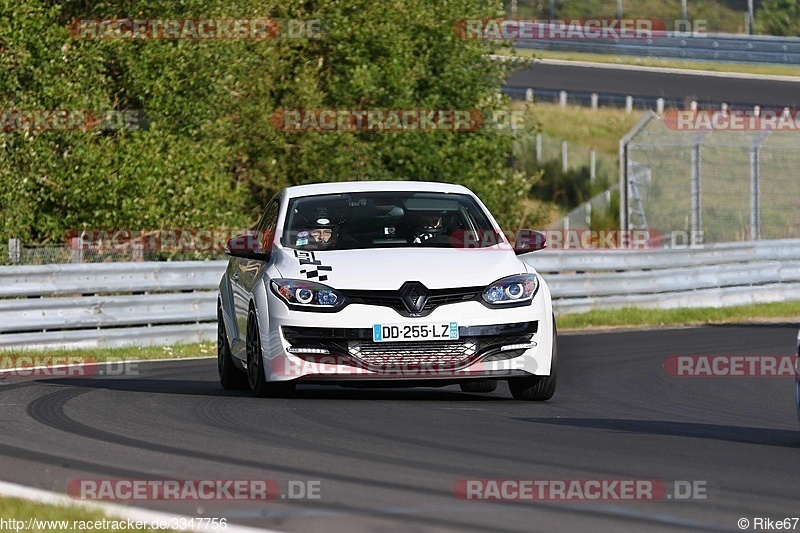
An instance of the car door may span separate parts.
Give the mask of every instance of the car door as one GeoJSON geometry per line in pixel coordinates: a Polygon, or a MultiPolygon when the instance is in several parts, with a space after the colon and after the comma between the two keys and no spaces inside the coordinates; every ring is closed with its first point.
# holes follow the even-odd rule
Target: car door
{"type": "MultiPolygon", "coordinates": [[[[234,258],[234,266],[231,281],[238,332],[238,339],[243,347],[246,340],[246,328],[250,302],[252,298],[252,292],[261,270],[265,265],[264,261],[241,258],[234,258]]],[[[276,228],[280,205],[280,198],[275,198],[269,203],[265,212],[254,231],[262,250],[267,251],[271,249],[272,243],[276,228]]]]}

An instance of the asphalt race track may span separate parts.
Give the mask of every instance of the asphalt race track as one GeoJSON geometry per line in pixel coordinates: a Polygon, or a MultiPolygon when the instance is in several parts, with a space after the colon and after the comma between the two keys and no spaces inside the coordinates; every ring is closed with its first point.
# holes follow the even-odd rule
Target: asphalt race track
{"type": "Polygon", "coordinates": [[[534,88],[586,93],[592,92],[658,98],[658,97],[767,106],[794,108],[800,106],[800,82],[739,78],[722,78],[710,76],[616,69],[541,63],[536,63],[521,69],[509,77],[506,86],[516,88],[534,88]]]}
{"type": "Polygon", "coordinates": [[[275,479],[285,493],[290,481],[321,481],[321,499],[304,501],[135,502],[134,506],[227,519],[232,523],[289,531],[427,531],[438,530],[551,531],[682,530],[736,531],[739,518],[799,516],[800,432],[794,404],[794,381],[790,378],[678,378],[667,375],[662,364],[669,355],[793,355],[798,327],[754,325],[572,335],[559,337],[559,387],[553,400],[542,404],[513,401],[504,383],[490,395],[461,393],[458,388],[370,390],[321,387],[302,387],[295,399],[254,399],[246,393],[227,393],[218,386],[214,360],[140,364],[138,377],[48,379],[0,384],[0,471],[2,480],[63,492],[70,479],[275,479]],[[707,484],[707,500],[464,502],[452,494],[458,479],[640,479],[701,481],[707,484]]]}

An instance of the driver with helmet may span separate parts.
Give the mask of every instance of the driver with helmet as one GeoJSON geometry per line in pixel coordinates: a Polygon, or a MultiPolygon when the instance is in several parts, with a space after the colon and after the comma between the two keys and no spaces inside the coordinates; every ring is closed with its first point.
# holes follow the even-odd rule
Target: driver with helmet
{"type": "Polygon", "coordinates": [[[413,242],[415,244],[420,244],[434,237],[444,234],[445,230],[441,213],[435,212],[427,212],[419,216],[415,228],[413,242]]]}
{"type": "Polygon", "coordinates": [[[307,229],[303,231],[298,232],[297,236],[296,245],[301,246],[307,249],[322,250],[327,250],[336,245],[338,237],[338,225],[334,223],[327,217],[320,216],[306,225],[307,229]]]}

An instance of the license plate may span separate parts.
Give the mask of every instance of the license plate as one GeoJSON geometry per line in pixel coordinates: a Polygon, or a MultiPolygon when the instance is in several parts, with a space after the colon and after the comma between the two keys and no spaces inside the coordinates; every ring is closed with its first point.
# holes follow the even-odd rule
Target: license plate
{"type": "Polygon", "coordinates": [[[393,324],[377,324],[373,325],[373,342],[423,341],[446,340],[457,340],[459,337],[458,322],[450,322],[448,323],[433,323],[409,325],[405,324],[401,325],[393,324]]]}

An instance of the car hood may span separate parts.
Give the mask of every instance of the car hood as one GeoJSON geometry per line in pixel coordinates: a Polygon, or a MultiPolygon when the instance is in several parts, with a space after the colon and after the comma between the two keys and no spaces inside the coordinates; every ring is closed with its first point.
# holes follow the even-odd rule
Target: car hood
{"type": "Polygon", "coordinates": [[[405,281],[417,281],[432,289],[487,285],[503,277],[529,271],[526,266],[511,250],[495,247],[478,249],[411,248],[329,251],[305,251],[283,248],[275,249],[275,266],[282,277],[320,282],[339,289],[388,290],[398,289],[405,281]]]}

